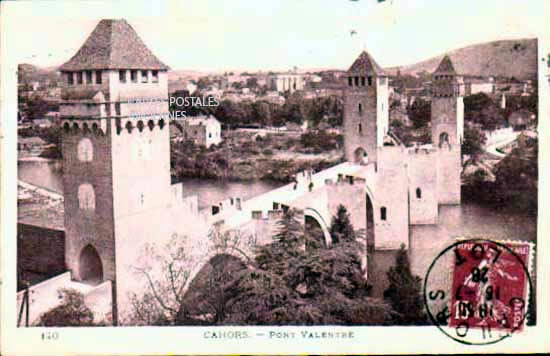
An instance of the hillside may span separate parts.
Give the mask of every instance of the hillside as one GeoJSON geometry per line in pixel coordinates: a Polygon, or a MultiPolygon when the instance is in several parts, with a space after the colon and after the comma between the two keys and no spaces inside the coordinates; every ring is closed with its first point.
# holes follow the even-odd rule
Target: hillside
{"type": "MultiPolygon", "coordinates": [[[[490,42],[468,46],[448,52],[451,59],[457,72],[464,75],[514,77],[518,79],[536,79],[537,73],[537,39],[519,39],[517,40],[506,40],[490,42]]],[[[422,71],[433,72],[443,57],[443,52],[441,55],[410,65],[398,67],[386,68],[391,74],[395,74],[399,68],[402,74],[415,74],[422,71]]]]}

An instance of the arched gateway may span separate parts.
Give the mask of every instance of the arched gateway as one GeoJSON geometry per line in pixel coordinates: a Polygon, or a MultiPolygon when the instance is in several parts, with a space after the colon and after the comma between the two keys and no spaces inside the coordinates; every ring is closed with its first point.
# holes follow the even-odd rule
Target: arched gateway
{"type": "Polygon", "coordinates": [[[82,251],[80,255],[79,262],[79,273],[80,279],[84,282],[95,285],[101,283],[103,280],[103,268],[101,259],[96,249],[92,245],[88,244],[82,251]]]}

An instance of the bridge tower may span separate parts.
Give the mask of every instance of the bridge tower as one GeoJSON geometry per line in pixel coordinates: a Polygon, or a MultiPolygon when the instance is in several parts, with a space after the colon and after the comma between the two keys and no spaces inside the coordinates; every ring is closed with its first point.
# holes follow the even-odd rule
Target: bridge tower
{"type": "Polygon", "coordinates": [[[348,70],[347,75],[347,84],[344,90],[344,134],[345,156],[347,161],[361,164],[374,163],[376,168],[379,148],[383,146],[384,137],[389,130],[388,91],[388,78],[383,70],[366,51],[363,51],[348,70]]]}
{"type": "Polygon", "coordinates": [[[60,108],[62,131],[63,176],[65,223],[65,258],[67,266],[75,280],[95,284],[111,280],[112,288],[113,322],[117,324],[117,299],[121,294],[121,287],[130,282],[121,280],[126,271],[121,270],[130,263],[128,251],[152,232],[150,225],[155,225],[155,209],[170,199],[170,170],[167,92],[167,66],[153,55],[126,20],[101,20],[76,54],[59,68],[68,86],[63,93],[60,108]]]}
{"type": "Polygon", "coordinates": [[[463,140],[464,130],[463,78],[457,73],[449,56],[446,54],[433,74],[433,95],[431,103],[432,142],[438,151],[437,164],[437,194],[439,204],[460,204],[461,198],[461,183],[460,176],[462,167],[461,162],[461,145],[463,140]]]}

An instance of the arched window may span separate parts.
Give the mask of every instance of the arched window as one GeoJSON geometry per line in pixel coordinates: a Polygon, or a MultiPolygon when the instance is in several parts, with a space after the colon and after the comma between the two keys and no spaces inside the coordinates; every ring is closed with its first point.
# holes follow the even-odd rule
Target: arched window
{"type": "Polygon", "coordinates": [[[348,77],[348,84],[350,87],[353,86],[353,81],[352,77],[348,77]]]}
{"type": "Polygon", "coordinates": [[[365,86],[365,78],[363,75],[361,78],[361,86],[365,86]]]}
{"type": "Polygon", "coordinates": [[[354,77],[354,82],[355,86],[359,86],[359,77],[357,76],[354,77]]]}
{"type": "Polygon", "coordinates": [[[362,105],[360,102],[358,105],[358,111],[361,116],[362,113],[362,105]]]}
{"type": "Polygon", "coordinates": [[[92,161],[93,157],[93,146],[91,140],[88,138],[83,138],[79,141],[77,149],[79,161],[88,162],[92,161]]]}
{"type": "Polygon", "coordinates": [[[79,186],[78,191],[78,197],[79,209],[93,211],[95,210],[95,193],[92,185],[88,183],[84,183],[79,186]]]}
{"type": "Polygon", "coordinates": [[[359,134],[362,134],[362,125],[360,122],[358,125],[358,130],[359,134]]]}
{"type": "Polygon", "coordinates": [[[381,220],[387,220],[387,211],[386,207],[381,207],[380,210],[381,220]]]}
{"type": "Polygon", "coordinates": [[[417,199],[421,199],[422,195],[421,189],[418,187],[416,190],[416,197],[417,199]]]}
{"type": "Polygon", "coordinates": [[[448,133],[444,132],[442,132],[439,137],[439,147],[441,148],[443,144],[450,144],[449,140],[449,136],[448,133]]]}

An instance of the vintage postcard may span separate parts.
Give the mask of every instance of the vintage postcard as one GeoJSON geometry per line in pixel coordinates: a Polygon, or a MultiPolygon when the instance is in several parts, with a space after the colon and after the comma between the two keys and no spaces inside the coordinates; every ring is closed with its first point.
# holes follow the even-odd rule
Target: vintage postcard
{"type": "Polygon", "coordinates": [[[550,306],[548,176],[550,53],[546,35],[549,5],[543,1],[344,0],[221,1],[183,0],[179,1],[1,2],[1,227],[2,239],[1,350],[5,355],[48,354],[369,354],[550,352],[550,306]]]}

